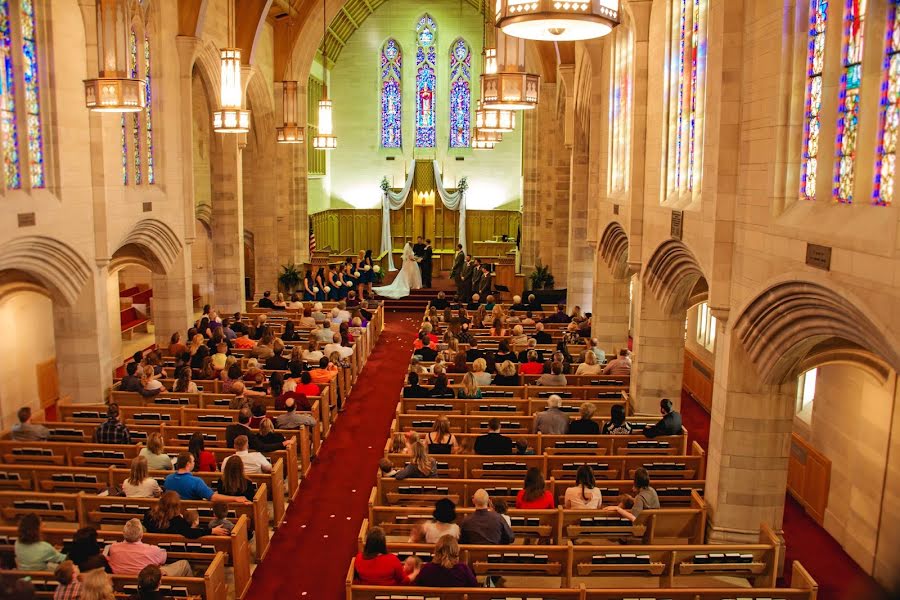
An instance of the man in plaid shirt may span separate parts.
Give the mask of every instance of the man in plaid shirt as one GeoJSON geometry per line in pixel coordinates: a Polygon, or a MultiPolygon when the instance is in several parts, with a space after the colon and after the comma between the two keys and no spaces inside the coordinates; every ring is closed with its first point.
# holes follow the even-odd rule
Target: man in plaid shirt
{"type": "Polygon", "coordinates": [[[119,406],[113,402],[108,405],[107,420],[96,429],[94,435],[94,441],[103,444],[130,444],[131,440],[129,430],[120,422],[119,415],[119,406]]]}

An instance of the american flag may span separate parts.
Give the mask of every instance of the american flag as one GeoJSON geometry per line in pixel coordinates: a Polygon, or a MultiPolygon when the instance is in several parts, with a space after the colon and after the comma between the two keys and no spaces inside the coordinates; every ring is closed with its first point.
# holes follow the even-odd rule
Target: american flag
{"type": "Polygon", "coordinates": [[[314,232],[312,219],[313,218],[309,217],[309,251],[311,255],[316,250],[317,246],[316,237],[314,232]]]}

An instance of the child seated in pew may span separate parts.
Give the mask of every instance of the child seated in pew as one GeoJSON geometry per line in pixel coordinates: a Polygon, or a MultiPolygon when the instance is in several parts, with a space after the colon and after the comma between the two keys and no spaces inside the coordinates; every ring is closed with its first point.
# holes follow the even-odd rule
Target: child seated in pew
{"type": "Polygon", "coordinates": [[[508,514],[508,507],[505,501],[501,499],[492,499],[491,502],[495,512],[503,517],[503,518],[511,527],[511,518],[508,514]]]}
{"type": "Polygon", "coordinates": [[[200,519],[199,512],[195,509],[186,509],[184,515],[184,517],[191,529],[195,529],[199,528],[200,524],[200,519]]]}
{"type": "Polygon", "coordinates": [[[215,502],[212,507],[213,513],[215,518],[211,520],[209,526],[212,528],[220,527],[224,529],[229,533],[231,532],[235,525],[227,518],[228,514],[228,507],[226,503],[220,502],[215,502]]]}
{"type": "Polygon", "coordinates": [[[382,458],[379,462],[379,467],[383,477],[392,477],[399,471],[393,465],[390,460],[386,458],[382,458]]]}
{"type": "Polygon", "coordinates": [[[410,582],[413,582],[421,569],[423,562],[418,556],[408,556],[404,562],[403,569],[404,574],[409,578],[410,582]]]}

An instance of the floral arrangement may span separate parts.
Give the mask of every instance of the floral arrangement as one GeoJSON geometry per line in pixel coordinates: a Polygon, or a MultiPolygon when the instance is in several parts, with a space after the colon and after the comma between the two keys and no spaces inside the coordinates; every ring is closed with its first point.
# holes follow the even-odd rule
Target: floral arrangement
{"type": "Polygon", "coordinates": [[[360,277],[360,273],[359,271],[355,271],[353,274],[354,278],[358,278],[360,277]]]}
{"type": "Polygon", "coordinates": [[[459,179],[458,183],[457,188],[460,192],[464,192],[468,189],[468,185],[467,178],[468,177],[464,176],[459,179]]]}
{"type": "Polygon", "coordinates": [[[320,292],[319,291],[319,288],[316,286],[313,287],[313,292],[316,293],[320,292]]]}
{"type": "Polygon", "coordinates": [[[369,271],[371,268],[371,266],[367,264],[363,267],[365,271],[369,271]]]}
{"type": "Polygon", "coordinates": [[[381,190],[385,193],[387,193],[390,189],[390,183],[387,177],[385,176],[384,176],[380,184],[381,190]]]}
{"type": "Polygon", "coordinates": [[[373,269],[375,273],[380,273],[381,269],[380,265],[375,265],[374,264],[373,269]]]}
{"type": "Polygon", "coordinates": [[[324,292],[326,293],[330,293],[331,291],[331,287],[329,286],[325,286],[324,288],[324,292]]]}

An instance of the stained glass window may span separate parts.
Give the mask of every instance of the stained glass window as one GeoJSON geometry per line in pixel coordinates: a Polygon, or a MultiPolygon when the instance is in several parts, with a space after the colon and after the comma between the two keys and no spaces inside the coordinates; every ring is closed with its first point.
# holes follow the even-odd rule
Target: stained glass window
{"type": "Polygon", "coordinates": [[[381,145],[385,148],[402,148],[402,98],[401,89],[402,53],[398,44],[394,38],[387,40],[382,48],[381,57],[381,145]]]}
{"type": "Polygon", "coordinates": [[[609,188],[611,192],[624,191],[628,186],[631,118],[630,109],[632,52],[631,29],[621,27],[616,30],[613,51],[613,63],[610,108],[610,152],[609,169],[610,177],[609,188]]]}
{"type": "Polygon", "coordinates": [[[842,56],[843,70],[841,79],[837,133],[837,163],[834,181],[834,197],[841,203],[852,203],[855,171],[856,151],[859,129],[860,92],[866,4],[866,0],[846,0],[844,19],[845,32],[842,56]]]}
{"type": "Polygon", "coordinates": [[[469,148],[470,137],[471,103],[471,52],[469,46],[462,38],[458,38],[450,47],[450,148],[469,148]]]}
{"type": "Polygon", "coordinates": [[[40,112],[40,84],[36,36],[36,21],[33,0],[21,0],[20,6],[21,12],[22,45],[23,53],[23,66],[25,101],[29,156],[29,169],[32,188],[43,188],[45,184],[42,126],[40,112]]]}
{"type": "Polygon", "coordinates": [[[810,0],[810,9],[808,41],[806,99],[805,110],[803,152],[801,168],[801,197],[811,200],[815,199],[818,167],[817,162],[820,142],[822,91],[828,0],[810,0]]]}
{"type": "Polygon", "coordinates": [[[436,144],[436,117],[435,102],[436,80],[436,53],[435,44],[436,24],[430,16],[426,14],[420,18],[416,28],[417,40],[416,67],[416,147],[425,148],[433,148],[436,144]]]}
{"type": "Polygon", "coordinates": [[[705,43],[704,38],[706,6],[706,0],[674,0],[675,6],[672,15],[672,29],[671,60],[669,74],[669,134],[667,186],[668,192],[693,191],[699,183],[702,143],[702,81],[705,64],[705,43]]]}
{"type": "MultiPolygon", "coordinates": [[[[132,114],[132,144],[134,171],[134,181],[135,185],[142,185],[142,148],[141,115],[140,111],[132,114]]],[[[139,62],[137,42],[137,37],[133,28],[131,28],[130,36],[131,78],[139,78],[139,62]]]]}
{"type": "Polygon", "coordinates": [[[15,88],[15,75],[13,61],[9,4],[9,0],[0,0],[0,33],[2,37],[0,41],[0,57],[3,61],[0,79],[0,113],[2,136],[4,168],[4,181],[6,189],[21,189],[21,183],[18,146],[18,129],[16,119],[15,88]]]}
{"type": "Polygon", "coordinates": [[[122,179],[123,185],[128,185],[129,176],[128,171],[128,131],[125,114],[123,113],[120,118],[121,122],[121,141],[122,157],[121,161],[122,165],[122,179]]]}
{"type": "Polygon", "coordinates": [[[896,163],[897,139],[900,132],[900,13],[900,0],[893,0],[888,7],[887,30],[884,65],[884,79],[882,85],[882,108],[877,155],[876,176],[873,196],[875,204],[885,206],[891,204],[893,197],[896,173],[896,163]]]}
{"type": "Polygon", "coordinates": [[[144,41],[144,72],[146,83],[146,89],[145,130],[147,153],[147,163],[146,167],[148,184],[155,184],[154,161],[153,128],[152,123],[152,89],[151,66],[151,53],[149,37],[145,34],[144,41]]]}

